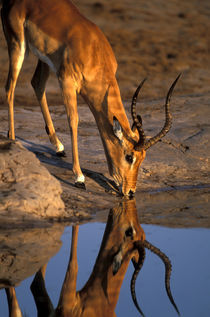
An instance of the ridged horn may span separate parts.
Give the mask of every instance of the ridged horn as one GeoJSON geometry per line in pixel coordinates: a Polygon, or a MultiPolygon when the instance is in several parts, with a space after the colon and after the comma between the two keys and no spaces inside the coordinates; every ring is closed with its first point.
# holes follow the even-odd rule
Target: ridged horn
{"type": "Polygon", "coordinates": [[[140,307],[137,300],[136,295],[135,286],[137,277],[143,265],[145,258],[145,249],[143,244],[141,241],[137,241],[135,244],[135,249],[137,249],[139,254],[139,259],[137,263],[133,260],[132,259],[133,263],[135,269],[133,274],[132,277],[130,285],[132,299],[136,308],[143,317],[145,316],[140,307]]]}
{"type": "Polygon", "coordinates": [[[154,253],[164,262],[165,266],[165,285],[166,291],[171,303],[175,309],[178,314],[180,315],[179,311],[176,305],[171,292],[170,285],[170,279],[172,268],[172,267],[171,263],[169,259],[161,250],[154,246],[149,242],[145,240],[143,244],[144,244],[144,246],[152,252],[154,253]]]}
{"type": "Polygon", "coordinates": [[[138,131],[139,135],[139,141],[136,143],[135,148],[138,152],[138,150],[142,150],[142,148],[144,144],[146,139],[143,128],[142,127],[141,117],[136,115],[136,104],[138,95],[143,85],[146,80],[146,77],[140,84],[137,88],[133,96],[132,100],[131,109],[131,113],[133,121],[133,125],[135,125],[138,131]]]}
{"type": "Polygon", "coordinates": [[[166,117],[164,126],[160,132],[155,136],[146,141],[144,145],[144,150],[146,150],[156,143],[168,133],[171,127],[172,121],[172,116],[169,110],[170,104],[171,95],[172,95],[174,88],[181,75],[182,74],[179,74],[171,86],[167,94],[165,105],[165,117],[166,117]]]}

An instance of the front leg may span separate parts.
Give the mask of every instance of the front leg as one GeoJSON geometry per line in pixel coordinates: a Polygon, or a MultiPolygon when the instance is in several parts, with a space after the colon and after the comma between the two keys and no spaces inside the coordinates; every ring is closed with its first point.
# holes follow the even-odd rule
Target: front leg
{"type": "Polygon", "coordinates": [[[49,73],[49,66],[41,61],[39,60],[34,74],[31,82],[32,86],[33,87],[38,101],[40,105],[43,116],[46,126],[46,131],[49,136],[50,141],[56,148],[56,154],[59,156],[65,156],[64,147],[63,145],[58,138],[55,132],[54,126],[51,117],[49,109],[47,102],[45,90],[47,79],[48,81],[49,73]]]}
{"type": "Polygon", "coordinates": [[[60,85],[62,90],[64,102],[66,109],[68,121],[70,129],[72,145],[72,152],[73,170],[75,177],[75,183],[76,187],[82,188],[85,189],[85,178],[81,170],[79,161],[78,146],[78,122],[79,120],[77,108],[77,101],[76,90],[74,86],[73,80],[71,78],[67,78],[63,79],[59,78],[60,85]]]}
{"type": "Polygon", "coordinates": [[[78,298],[76,290],[77,280],[78,269],[77,254],[77,246],[78,238],[79,226],[77,225],[72,227],[72,235],[70,253],[69,261],[68,266],[66,272],[65,278],[63,283],[57,308],[56,309],[56,316],[76,316],[76,314],[73,314],[74,309],[76,311],[78,310],[74,308],[76,308],[78,304],[78,298]]]}

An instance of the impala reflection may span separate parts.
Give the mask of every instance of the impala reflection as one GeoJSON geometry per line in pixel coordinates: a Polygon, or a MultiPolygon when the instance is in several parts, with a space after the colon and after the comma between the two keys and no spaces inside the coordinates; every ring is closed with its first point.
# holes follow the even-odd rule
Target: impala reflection
{"type": "Polygon", "coordinates": [[[144,315],[138,303],[135,292],[136,279],[145,259],[145,248],[149,249],[160,257],[163,261],[166,267],[165,280],[166,291],[170,300],[177,312],[178,310],[172,296],[170,288],[170,283],[171,265],[167,256],[149,242],[145,240],[145,234],[138,220],[136,205],[134,200],[125,200],[110,211],[107,222],[101,245],[96,261],[91,274],[88,280],[81,290],[76,290],[78,270],[77,253],[77,246],[79,230],[79,225],[73,226],[69,261],[58,304],[56,308],[54,308],[45,287],[45,277],[46,265],[41,268],[36,274],[31,286],[31,290],[33,294],[39,316],[70,316],[74,317],[85,316],[98,316],[102,317],[115,316],[115,308],[117,304],[122,283],[130,261],[132,260],[134,266],[134,270],[131,282],[131,293],[133,301],[137,309],[142,316],[144,315]]]}

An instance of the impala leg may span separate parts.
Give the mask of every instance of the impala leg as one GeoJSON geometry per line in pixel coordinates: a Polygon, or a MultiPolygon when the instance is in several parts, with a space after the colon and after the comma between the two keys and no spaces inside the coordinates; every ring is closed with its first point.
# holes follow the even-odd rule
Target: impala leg
{"type": "Polygon", "coordinates": [[[49,296],[48,295],[45,285],[45,276],[46,268],[47,264],[45,264],[36,274],[30,288],[34,298],[36,304],[37,310],[37,317],[46,316],[46,317],[51,315],[54,311],[54,309],[51,301],[49,296]]]}
{"type": "Polygon", "coordinates": [[[77,254],[77,246],[78,238],[79,226],[77,225],[72,227],[72,238],[71,243],[70,256],[68,266],[66,272],[65,278],[63,283],[61,292],[58,305],[56,309],[56,316],[72,316],[72,310],[74,310],[76,306],[77,302],[76,290],[77,278],[78,271],[77,254]]]}
{"type": "Polygon", "coordinates": [[[4,14],[4,10],[2,8],[1,13],[2,24],[5,37],[7,42],[9,58],[9,70],[6,84],[5,88],[6,94],[6,98],[8,105],[8,120],[9,124],[8,137],[13,140],[15,139],[14,118],[14,93],[17,81],[23,62],[25,54],[25,49],[24,32],[22,23],[17,23],[14,29],[14,25],[16,21],[16,16],[12,16],[12,12],[10,18],[11,19],[5,18],[4,14]],[[8,33],[8,29],[10,30],[8,33]]]}
{"type": "Polygon", "coordinates": [[[35,72],[31,81],[32,87],[33,87],[38,101],[40,105],[46,126],[46,131],[49,136],[50,141],[56,148],[56,152],[58,156],[65,156],[64,147],[62,143],[59,140],[56,134],[49,110],[46,97],[45,89],[47,80],[49,76],[49,66],[41,61],[39,59],[35,72]]]}
{"type": "Polygon", "coordinates": [[[78,122],[79,120],[77,108],[77,100],[76,91],[74,85],[72,85],[72,80],[68,79],[63,80],[59,79],[62,91],[67,114],[71,135],[72,145],[72,154],[73,166],[73,170],[75,177],[75,184],[77,187],[85,189],[85,178],[81,170],[79,161],[78,146],[78,122]]]}
{"type": "Polygon", "coordinates": [[[9,310],[9,316],[12,317],[22,317],[22,314],[17,300],[16,295],[15,288],[13,287],[7,287],[9,288],[5,288],[6,293],[7,297],[8,304],[9,310]]]}
{"type": "Polygon", "coordinates": [[[13,140],[15,139],[14,117],[14,93],[18,77],[23,63],[25,52],[25,46],[24,41],[22,42],[18,42],[14,40],[13,39],[10,43],[8,40],[9,61],[9,69],[8,76],[5,88],[6,94],[6,98],[8,105],[8,120],[9,124],[8,137],[13,140]]]}

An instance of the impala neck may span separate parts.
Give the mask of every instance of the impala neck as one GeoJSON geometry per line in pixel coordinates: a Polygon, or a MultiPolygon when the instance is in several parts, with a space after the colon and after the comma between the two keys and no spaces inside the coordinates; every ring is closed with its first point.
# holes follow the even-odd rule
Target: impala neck
{"type": "Polygon", "coordinates": [[[81,93],[83,97],[88,104],[93,114],[98,127],[103,145],[107,159],[108,164],[110,173],[112,175],[112,159],[115,149],[118,153],[118,148],[119,142],[116,137],[113,130],[113,118],[116,117],[120,124],[123,130],[125,137],[132,142],[138,140],[137,135],[132,131],[122,102],[120,93],[118,85],[115,77],[111,82],[111,84],[105,88],[100,94],[95,91],[91,94],[81,93]]]}
{"type": "Polygon", "coordinates": [[[102,316],[115,316],[114,310],[117,304],[122,283],[130,261],[131,256],[127,256],[123,261],[122,265],[116,275],[113,275],[113,258],[115,254],[117,249],[115,244],[116,240],[116,230],[113,230],[114,223],[110,220],[110,216],[104,233],[104,234],[99,253],[96,260],[92,273],[89,279],[84,287],[80,292],[81,297],[95,298],[94,300],[98,307],[103,312],[102,316]],[[109,312],[109,315],[106,314],[109,312]]]}
{"type": "Polygon", "coordinates": [[[95,88],[89,87],[84,91],[81,94],[90,107],[91,110],[94,116],[100,132],[101,136],[105,136],[107,135],[112,138],[114,138],[113,127],[113,117],[117,118],[124,132],[128,138],[135,139],[136,137],[135,133],[131,130],[129,122],[122,102],[119,88],[115,76],[110,82],[109,86],[103,83],[99,85],[105,87],[100,92],[95,88]]]}
{"type": "Polygon", "coordinates": [[[101,312],[99,316],[111,316],[109,317],[115,316],[115,309],[118,302],[120,292],[121,288],[130,260],[130,258],[126,259],[119,270],[116,275],[113,275],[112,266],[108,267],[105,263],[110,261],[108,256],[106,257],[101,257],[100,262],[96,263],[90,278],[84,287],[80,292],[80,297],[84,303],[86,298],[87,298],[90,307],[94,305],[97,310],[101,312]]]}

